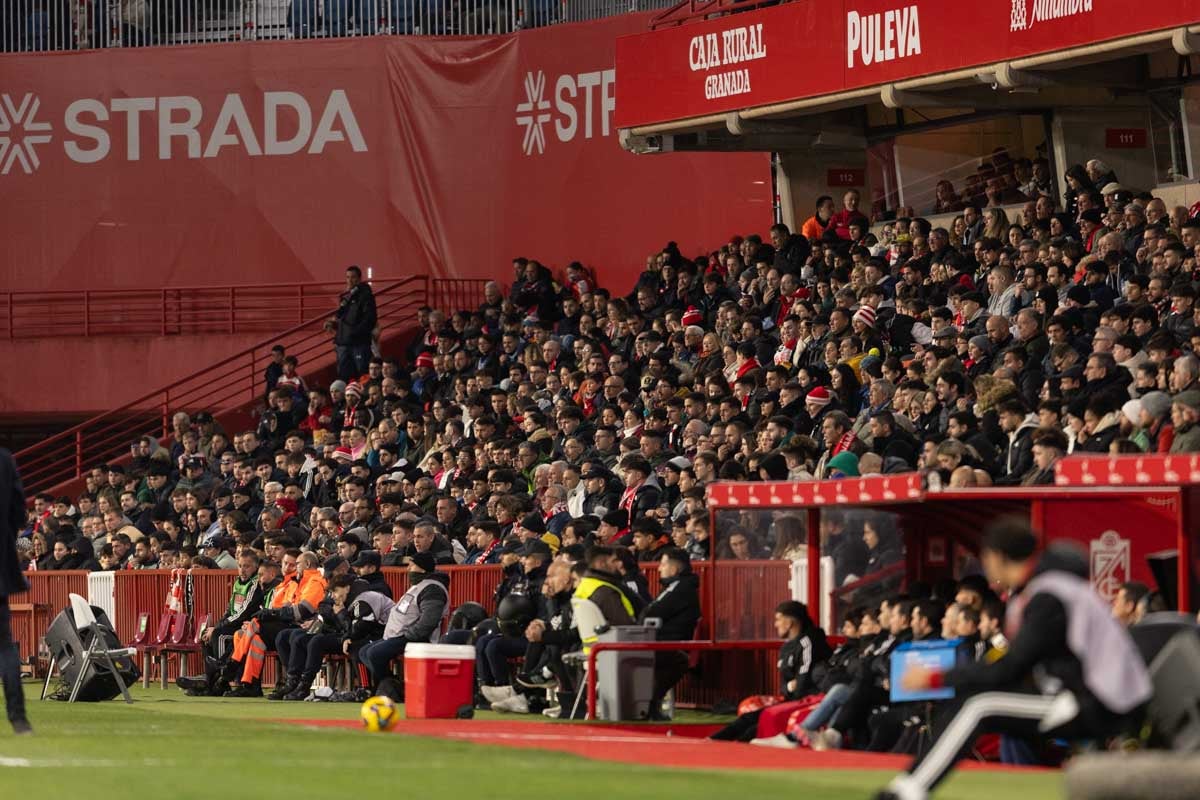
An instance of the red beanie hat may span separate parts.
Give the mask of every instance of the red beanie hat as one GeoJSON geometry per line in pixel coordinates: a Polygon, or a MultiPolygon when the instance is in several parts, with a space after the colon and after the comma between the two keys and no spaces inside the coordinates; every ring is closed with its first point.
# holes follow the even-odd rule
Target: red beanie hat
{"type": "Polygon", "coordinates": [[[428,352],[422,352],[417,357],[415,361],[415,367],[419,368],[424,367],[432,369],[434,366],[434,362],[432,354],[428,352]]]}
{"type": "Polygon", "coordinates": [[[822,386],[817,386],[807,394],[806,398],[807,402],[823,407],[829,404],[832,398],[828,390],[822,386]]]}
{"type": "Polygon", "coordinates": [[[682,316],[681,321],[683,326],[695,325],[702,326],[704,318],[702,313],[695,306],[689,306],[682,316]]]}

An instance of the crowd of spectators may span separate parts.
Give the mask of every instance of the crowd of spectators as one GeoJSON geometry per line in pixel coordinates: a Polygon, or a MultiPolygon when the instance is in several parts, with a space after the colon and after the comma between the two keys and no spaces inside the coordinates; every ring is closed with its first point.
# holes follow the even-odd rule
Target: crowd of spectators
{"type": "MultiPolygon", "coordinates": [[[[266,370],[258,426],[229,434],[210,413],[175,413],[171,437],[134,441],[130,460],[94,467],[77,497],[37,496],[19,550],[29,569],[237,568],[243,555],[277,564],[285,553],[311,553],[331,582],[341,566],[369,576],[381,567],[501,564],[505,575],[496,596],[570,596],[571,586],[622,585],[629,620],[650,600],[640,565],[660,562],[665,576],[703,559],[801,558],[808,533],[800,516],[775,514],[764,524],[738,513],[711,531],[704,487],[719,480],[812,480],[918,471],[931,488],[1050,484],[1056,461],[1077,453],[1175,453],[1200,451],[1200,336],[1195,305],[1200,219],[1149,195],[1095,189],[1088,167],[1074,168],[1064,209],[1048,194],[1026,203],[1019,220],[1001,228],[969,207],[949,230],[920,218],[891,220],[873,234],[853,190],[840,203],[822,196],[797,235],[781,224],[688,258],[673,242],[652,255],[629,293],[615,296],[578,262],[557,275],[534,259],[514,258],[511,289],[489,282],[477,309],[420,309],[417,331],[404,351],[371,356],[374,305],[356,267],[347,269],[347,291],[330,323],[344,380],[312,386],[281,347],[266,370]],[[566,568],[548,585],[545,578],[560,556],[566,568]]],[[[901,537],[886,515],[824,514],[820,540],[841,585],[902,561],[901,537]]],[[[481,676],[538,643],[532,627],[513,636],[477,642],[481,676]]],[[[496,673],[490,703],[527,706],[496,673]]],[[[897,626],[918,611],[935,630],[942,609],[898,605],[897,626]]],[[[527,624],[555,617],[539,598],[527,624]]],[[[852,602],[875,602],[863,591],[852,602]]]]}
{"type": "MultiPolygon", "coordinates": [[[[508,537],[545,538],[553,548],[596,540],[630,547],[645,562],[670,543],[703,560],[711,554],[703,487],[715,480],[803,480],[920,470],[932,487],[1048,484],[1057,460],[1073,453],[1193,452],[1200,448],[1196,289],[1200,220],[1151,196],[1094,190],[1102,164],[1075,168],[1065,211],[1048,194],[1026,204],[1021,219],[1001,231],[968,213],[950,231],[920,218],[895,220],[872,235],[855,191],[845,193],[840,211],[824,196],[798,236],[781,224],[689,259],[672,243],[647,258],[646,268],[628,295],[615,296],[578,262],[557,276],[536,260],[514,259],[511,290],[491,282],[478,309],[421,309],[418,331],[405,352],[370,358],[366,344],[339,349],[339,369],[351,380],[307,387],[294,360],[278,349],[265,377],[266,406],[257,429],[228,434],[208,413],[176,414],[171,441],[138,440],[130,463],[97,466],[79,497],[39,497],[30,518],[30,563],[41,569],[216,564],[229,567],[235,546],[278,534],[319,552],[371,547],[396,561],[419,548],[412,525],[425,516],[437,522],[432,548],[442,563],[496,563],[508,537]]],[[[725,545],[729,557],[753,557],[776,543],[755,540],[753,531],[725,545]]],[[[347,298],[366,288],[349,269],[347,298]]]]}

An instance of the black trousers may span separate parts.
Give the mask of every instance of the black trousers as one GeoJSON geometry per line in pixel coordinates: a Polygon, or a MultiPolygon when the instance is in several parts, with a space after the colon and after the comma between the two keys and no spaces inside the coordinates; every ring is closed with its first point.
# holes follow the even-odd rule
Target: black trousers
{"type": "Polygon", "coordinates": [[[7,717],[10,722],[24,721],[26,717],[23,688],[20,679],[20,663],[18,647],[13,637],[10,609],[7,596],[0,595],[0,683],[3,687],[5,697],[7,717]]]}
{"type": "Polygon", "coordinates": [[[1123,715],[1113,714],[1095,704],[1079,706],[1071,695],[1048,696],[1023,692],[992,691],[946,701],[934,721],[935,739],[933,745],[916,759],[908,772],[898,777],[895,782],[929,793],[947,776],[960,759],[968,755],[977,737],[984,733],[999,733],[1024,739],[1057,738],[1072,740],[1105,738],[1134,730],[1142,716],[1142,709],[1123,715]]]}
{"type": "Polygon", "coordinates": [[[872,683],[864,682],[855,685],[845,702],[828,725],[842,734],[855,733],[862,739],[862,744],[856,746],[861,748],[869,739],[868,723],[872,710],[881,706],[887,705],[890,699],[889,693],[872,683]]]}
{"type": "Polygon", "coordinates": [[[714,740],[748,742],[752,741],[755,737],[761,710],[759,710],[739,716],[724,728],[709,737],[714,740]]]}
{"type": "Polygon", "coordinates": [[[689,665],[689,659],[687,653],[680,651],[660,651],[655,654],[654,679],[654,685],[651,706],[655,707],[663,701],[667,693],[686,675],[689,665]]]}
{"type": "Polygon", "coordinates": [[[293,646],[287,666],[288,673],[318,673],[326,655],[341,654],[343,637],[337,634],[318,634],[310,636],[306,635],[302,638],[293,639],[293,646]]]}

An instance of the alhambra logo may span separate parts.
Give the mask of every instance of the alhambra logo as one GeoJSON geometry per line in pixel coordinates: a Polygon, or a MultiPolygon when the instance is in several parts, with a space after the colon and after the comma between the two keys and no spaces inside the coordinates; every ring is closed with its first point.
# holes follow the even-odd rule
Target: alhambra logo
{"type": "Polygon", "coordinates": [[[546,144],[544,125],[550,121],[550,103],[546,96],[546,76],[540,69],[536,74],[529,72],[525,75],[524,84],[525,100],[516,106],[516,122],[523,130],[523,149],[526,156],[531,155],[536,148],[538,154],[544,153],[546,144]]]}
{"type": "Polygon", "coordinates": [[[25,94],[19,101],[10,94],[0,94],[0,175],[7,175],[14,167],[18,167],[26,174],[33,174],[41,165],[36,147],[51,142],[50,123],[37,121],[41,100],[32,94],[25,94]]]}
{"type": "Polygon", "coordinates": [[[1094,0],[1011,0],[1010,32],[1024,31],[1034,27],[1038,22],[1046,22],[1091,13],[1093,9],[1094,0]]]}

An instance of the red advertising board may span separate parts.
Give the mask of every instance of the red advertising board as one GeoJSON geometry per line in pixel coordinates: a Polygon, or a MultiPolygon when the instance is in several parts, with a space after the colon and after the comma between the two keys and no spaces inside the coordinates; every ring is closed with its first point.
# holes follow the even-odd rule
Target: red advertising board
{"type": "Polygon", "coordinates": [[[646,256],[673,239],[689,255],[739,233],[762,232],[772,222],[769,163],[767,154],[676,154],[669,157],[635,156],[620,149],[613,121],[615,39],[648,25],[648,15],[628,15],[582,25],[562,25],[505,36],[464,38],[388,37],[0,56],[0,182],[4,212],[0,216],[0,288],[36,289],[336,279],[350,262],[374,267],[376,274],[511,278],[511,257],[524,254],[558,267],[575,258],[596,267],[603,283],[624,293],[640,273],[646,256]]]}
{"type": "Polygon", "coordinates": [[[1177,548],[1181,499],[1178,492],[1149,491],[1139,498],[1070,497],[1044,500],[1038,526],[1051,540],[1075,542],[1088,556],[1090,578],[1097,591],[1109,601],[1115,596],[1122,583],[1137,580],[1153,587],[1157,583],[1146,556],[1177,548]]]}
{"type": "Polygon", "coordinates": [[[618,105],[615,123],[622,128],[695,117],[823,95],[1016,59],[1194,23],[1200,20],[1200,6],[1193,0],[1162,0],[1153,5],[1153,13],[1131,13],[1130,4],[1103,0],[794,0],[780,5],[625,37],[617,42],[618,105]]]}

